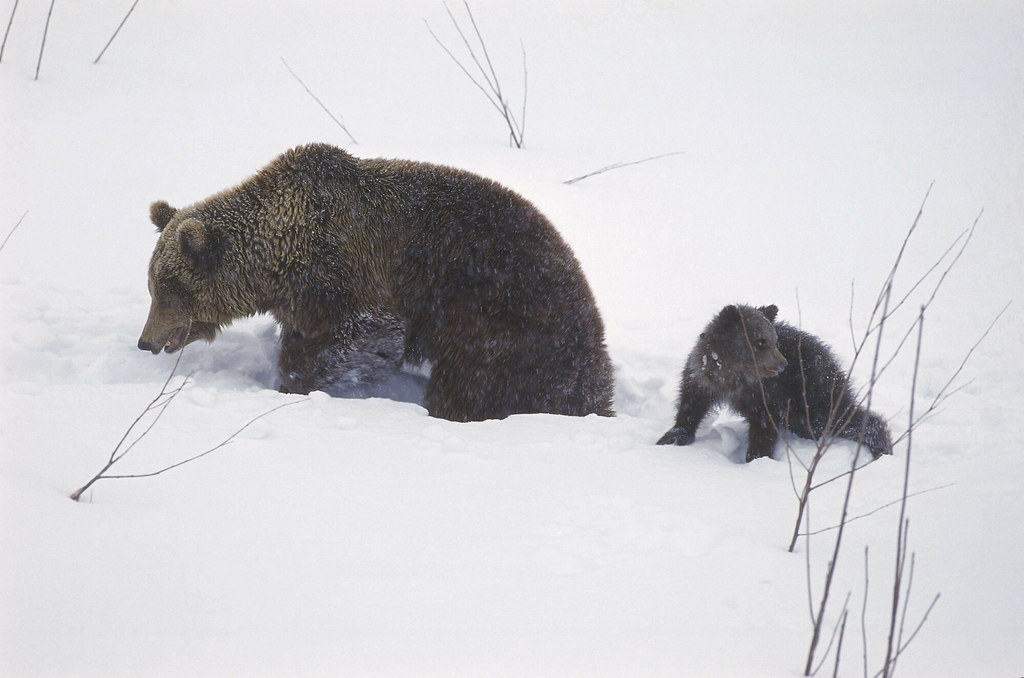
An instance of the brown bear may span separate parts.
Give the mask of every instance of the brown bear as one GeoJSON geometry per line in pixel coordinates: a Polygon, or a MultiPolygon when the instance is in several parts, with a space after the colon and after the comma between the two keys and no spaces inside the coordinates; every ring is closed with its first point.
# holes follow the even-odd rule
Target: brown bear
{"type": "Polygon", "coordinates": [[[698,426],[715,405],[727,404],[748,422],[750,431],[746,461],[772,455],[780,430],[784,429],[804,438],[838,437],[862,442],[875,457],[892,452],[889,432],[884,419],[860,406],[836,357],[820,339],[776,319],[778,308],[774,305],[756,308],[742,305],[731,305],[725,307],[706,327],[688,357],[682,374],[678,410],[674,426],[659,440],[658,444],[688,445],[694,441],[698,426]]]}
{"type": "Polygon", "coordinates": [[[269,312],[280,326],[279,388],[288,393],[348,385],[358,387],[389,377],[405,363],[430,365],[422,401],[431,415],[457,421],[503,418],[514,413],[612,414],[613,377],[601,317],[577,259],[549,221],[526,199],[491,180],[453,168],[403,160],[360,159],[324,143],[289,150],[243,183],[180,210],[160,201],[151,206],[151,220],[161,232],[149,266],[150,312],[138,345],[142,350],[173,352],[198,338],[210,341],[233,319],[269,312]]]}

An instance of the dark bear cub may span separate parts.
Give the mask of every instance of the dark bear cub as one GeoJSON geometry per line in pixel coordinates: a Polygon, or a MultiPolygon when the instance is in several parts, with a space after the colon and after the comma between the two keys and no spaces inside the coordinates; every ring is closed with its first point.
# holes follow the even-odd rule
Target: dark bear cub
{"type": "Polygon", "coordinates": [[[817,338],[776,319],[778,308],[774,305],[756,308],[743,305],[726,306],[707,326],[688,357],[682,374],[678,412],[674,426],[661,437],[657,444],[687,445],[694,442],[697,428],[712,408],[726,403],[748,422],[750,429],[746,461],[772,455],[780,430],[784,429],[806,439],[834,436],[863,442],[875,458],[893,451],[889,432],[884,419],[858,405],[847,376],[828,347],[817,338]]]}

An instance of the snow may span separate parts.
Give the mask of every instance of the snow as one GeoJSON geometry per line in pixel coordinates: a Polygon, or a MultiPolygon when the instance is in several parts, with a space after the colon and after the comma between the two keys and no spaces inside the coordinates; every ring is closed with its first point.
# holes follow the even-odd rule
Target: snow
{"type": "MultiPolygon", "coordinates": [[[[787,553],[797,507],[787,455],[743,465],[747,433],[741,419],[726,411],[703,427],[691,447],[653,445],[671,423],[680,369],[701,328],[726,303],[778,304],[781,318],[823,337],[846,363],[902,241],[931,187],[896,281],[899,298],[981,214],[974,237],[927,311],[915,407],[925,411],[1001,308],[1014,301],[953,383],[958,389],[914,435],[908,509],[914,568],[907,633],[940,593],[941,597],[896,668],[902,676],[1020,675],[1024,668],[1023,450],[1017,436],[1024,403],[1024,274],[1024,8],[1014,2],[862,3],[477,2],[472,7],[510,100],[521,102],[521,39],[529,69],[525,149],[509,149],[503,122],[431,39],[423,20],[449,45],[459,44],[441,3],[142,2],[97,66],[92,62],[127,10],[127,2],[56,3],[37,82],[33,78],[49,2],[20,2],[0,68],[0,236],[27,214],[0,254],[0,676],[371,675],[799,676],[810,639],[807,569],[817,604],[835,533],[817,534],[787,553]],[[159,198],[181,206],[236,184],[290,146],[327,141],[364,157],[400,157],[455,165],[496,179],[536,202],[574,247],[600,304],[617,373],[616,418],[517,417],[462,425],[430,418],[415,403],[279,395],[275,390],[275,327],[267,317],[236,323],[212,343],[189,346],[180,367],[191,380],[118,471],[143,474],[213,447],[261,412],[294,403],[255,422],[223,449],[154,478],[99,481],[77,504],[67,497],[100,469],[126,428],[159,391],[175,359],[136,350],[149,303],[145,275],[155,238],[147,206],[159,198]],[[353,145],[281,63],[282,57],[359,141],[353,145]],[[681,152],[565,185],[564,181],[610,164],[681,152]]],[[[825,627],[830,631],[848,591],[851,609],[840,674],[879,670],[888,624],[899,508],[891,506],[849,524],[825,627]]],[[[901,496],[906,443],[857,473],[849,513],[865,515],[901,496]]],[[[906,429],[913,364],[913,337],[876,388],[872,406],[906,429]]],[[[940,275],[941,266],[897,314],[882,344],[892,352],[940,275]]],[[[837,522],[843,482],[812,494],[812,528],[837,522]]],[[[820,479],[845,471],[855,450],[844,442],[825,457],[820,479]]],[[[788,440],[804,461],[814,452],[809,442],[788,440]]],[[[864,384],[870,363],[861,360],[854,374],[864,384]]]]}

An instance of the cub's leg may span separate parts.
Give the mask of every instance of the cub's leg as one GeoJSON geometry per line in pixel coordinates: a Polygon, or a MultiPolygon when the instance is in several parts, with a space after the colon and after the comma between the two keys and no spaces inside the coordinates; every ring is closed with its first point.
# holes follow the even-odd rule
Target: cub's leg
{"type": "Polygon", "coordinates": [[[694,442],[697,429],[712,407],[714,400],[708,390],[690,380],[684,379],[680,391],[680,402],[674,426],[659,439],[657,445],[688,445],[694,442]]]}

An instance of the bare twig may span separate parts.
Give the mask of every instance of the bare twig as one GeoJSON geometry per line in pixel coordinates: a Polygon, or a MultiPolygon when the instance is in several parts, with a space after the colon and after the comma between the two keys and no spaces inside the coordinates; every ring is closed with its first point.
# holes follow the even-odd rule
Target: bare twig
{"type": "Polygon", "coordinates": [[[335,116],[326,106],[321,100],[292,69],[282,56],[281,61],[290,74],[294,77],[305,90],[316,102],[321,108],[345,133],[349,138],[353,144],[358,143],[349,131],[342,120],[335,116]]]}
{"type": "Polygon", "coordinates": [[[96,482],[101,479],[108,470],[131,450],[139,440],[147,434],[161,417],[169,404],[181,391],[187,379],[176,389],[168,390],[169,384],[174,377],[180,364],[184,351],[183,349],[178,355],[170,373],[158,393],[138,415],[129,426],[113,449],[104,467],[84,485],[70,495],[71,500],[78,501],[83,493],[96,482]],[[159,410],[154,419],[144,431],[125,450],[121,449],[125,442],[147,414],[154,410],[159,410]]]}
{"type": "Polygon", "coordinates": [[[842,639],[845,629],[845,625],[848,612],[848,605],[851,595],[849,591],[841,609],[840,620],[833,628],[828,644],[823,652],[821,661],[812,671],[809,675],[816,675],[824,664],[830,652],[832,646],[836,641],[838,635],[839,645],[841,649],[842,639]]]}
{"type": "Polygon", "coordinates": [[[202,452],[153,472],[134,474],[107,474],[114,465],[128,455],[132,450],[154,427],[175,397],[179,395],[188,382],[188,376],[175,388],[169,388],[179,366],[184,350],[179,353],[171,371],[158,393],[140,413],[126,430],[111,453],[102,469],[85,484],[70,495],[71,499],[77,502],[85,492],[97,482],[101,480],[153,477],[208,455],[232,442],[243,431],[256,421],[286,406],[302,402],[301,400],[284,403],[262,413],[251,419],[216,446],[202,452]],[[155,415],[143,431],[126,447],[122,448],[135,430],[149,413],[156,411],[155,415]]]}
{"type": "Polygon", "coordinates": [[[910,435],[911,431],[918,426],[922,421],[931,416],[934,412],[943,402],[963,387],[951,390],[952,385],[962,372],[968,361],[1009,307],[1012,302],[1008,302],[997,314],[979,338],[967,352],[959,365],[947,381],[941,388],[924,413],[911,421],[906,432],[898,438],[897,442],[910,435]]]}
{"type": "Polygon", "coordinates": [[[580,176],[564,181],[562,184],[571,185],[590,177],[621,168],[640,164],[667,157],[683,154],[685,151],[676,151],[648,157],[640,160],[625,162],[617,162],[580,176]]]}
{"type": "MultiPolygon", "coordinates": [[[[906,642],[902,643],[895,653],[895,657],[900,657],[910,644],[916,637],[931,613],[941,596],[941,593],[937,593],[934,597],[912,633],[911,633],[906,642]]],[[[877,676],[884,675],[885,667],[875,675],[877,676]]],[[[892,676],[891,670],[888,675],[892,676]]]]}
{"type": "Polygon", "coordinates": [[[8,241],[21,224],[27,215],[29,211],[26,211],[17,222],[4,239],[2,243],[0,243],[0,252],[5,247],[8,241]]]}
{"type": "Polygon", "coordinates": [[[274,412],[288,406],[294,405],[305,400],[305,399],[280,404],[255,416],[214,447],[183,460],[167,466],[159,470],[147,473],[103,476],[107,479],[120,479],[153,477],[208,455],[222,448],[230,443],[240,434],[252,424],[274,412]]]}
{"type": "Polygon", "coordinates": [[[864,558],[864,593],[861,611],[861,623],[862,651],[864,678],[867,678],[868,664],[868,647],[866,623],[868,594],[869,588],[869,547],[865,545],[864,558]]]}
{"type": "MultiPolygon", "coordinates": [[[[905,517],[906,499],[908,494],[910,465],[912,454],[914,408],[923,336],[923,330],[926,306],[921,305],[917,325],[918,331],[909,407],[909,420],[911,425],[908,430],[903,487],[903,500],[901,504],[896,549],[896,567],[893,588],[893,598],[886,655],[882,673],[887,678],[891,676],[895,660],[894,651],[898,650],[899,641],[895,636],[897,615],[903,593],[902,579],[907,547],[907,526],[905,517]]],[[[906,601],[904,597],[903,602],[905,607],[906,601]]]]}
{"type": "Polygon", "coordinates": [[[482,93],[503,118],[509,130],[510,144],[522,149],[524,141],[528,76],[525,47],[520,41],[523,59],[523,100],[522,111],[518,120],[512,110],[508,100],[503,92],[484,40],[469,6],[468,0],[464,0],[464,6],[480,50],[480,56],[470,42],[461,26],[446,4],[444,4],[445,10],[477,70],[482,81],[478,79],[440,39],[434,32],[427,21],[424,22],[430,35],[447,55],[482,93]]]}
{"type": "MultiPolygon", "coordinates": [[[[832,557],[826,570],[825,584],[815,622],[804,675],[811,675],[815,653],[819,639],[825,611],[828,602],[846,524],[855,473],[858,459],[864,446],[864,431],[866,427],[862,427],[853,459],[840,515],[840,519],[834,544],[832,557]]],[[[868,391],[865,412],[870,410],[873,387],[876,381],[878,360],[883,332],[885,325],[883,321],[878,327],[875,352],[870,380],[871,387],[868,391]]],[[[886,282],[881,298],[881,302],[876,308],[881,308],[883,319],[887,316],[892,287],[891,278],[886,282]]]]}
{"type": "Polygon", "coordinates": [[[56,0],[51,0],[51,1],[45,25],[36,68],[34,80],[38,80],[41,63],[45,46],[48,29],[55,1],[56,0]]]}
{"type": "MultiPolygon", "coordinates": [[[[893,500],[872,510],[862,514],[847,518],[846,522],[848,524],[867,517],[903,502],[902,496],[900,499],[893,500]]],[[[914,492],[907,495],[907,499],[942,489],[946,489],[955,485],[954,483],[950,483],[944,485],[914,492]]],[[[839,525],[834,525],[829,527],[817,529],[817,530],[801,532],[800,536],[806,537],[813,536],[838,529],[839,525]]]]}
{"type": "Polygon", "coordinates": [[[93,63],[97,64],[118,34],[121,29],[124,25],[135,8],[139,1],[140,0],[134,0],[134,1],[130,8],[108,41],[94,61],[93,63]]]}
{"type": "Polygon", "coordinates": [[[6,30],[4,36],[2,44],[0,44],[0,62],[2,62],[3,53],[5,49],[7,40],[12,26],[16,10],[18,6],[18,0],[15,0],[6,30]]]}
{"type": "Polygon", "coordinates": [[[842,643],[845,633],[845,628],[848,615],[848,610],[844,609],[839,636],[839,641],[837,646],[833,674],[833,678],[838,678],[841,657],[842,643]]]}

